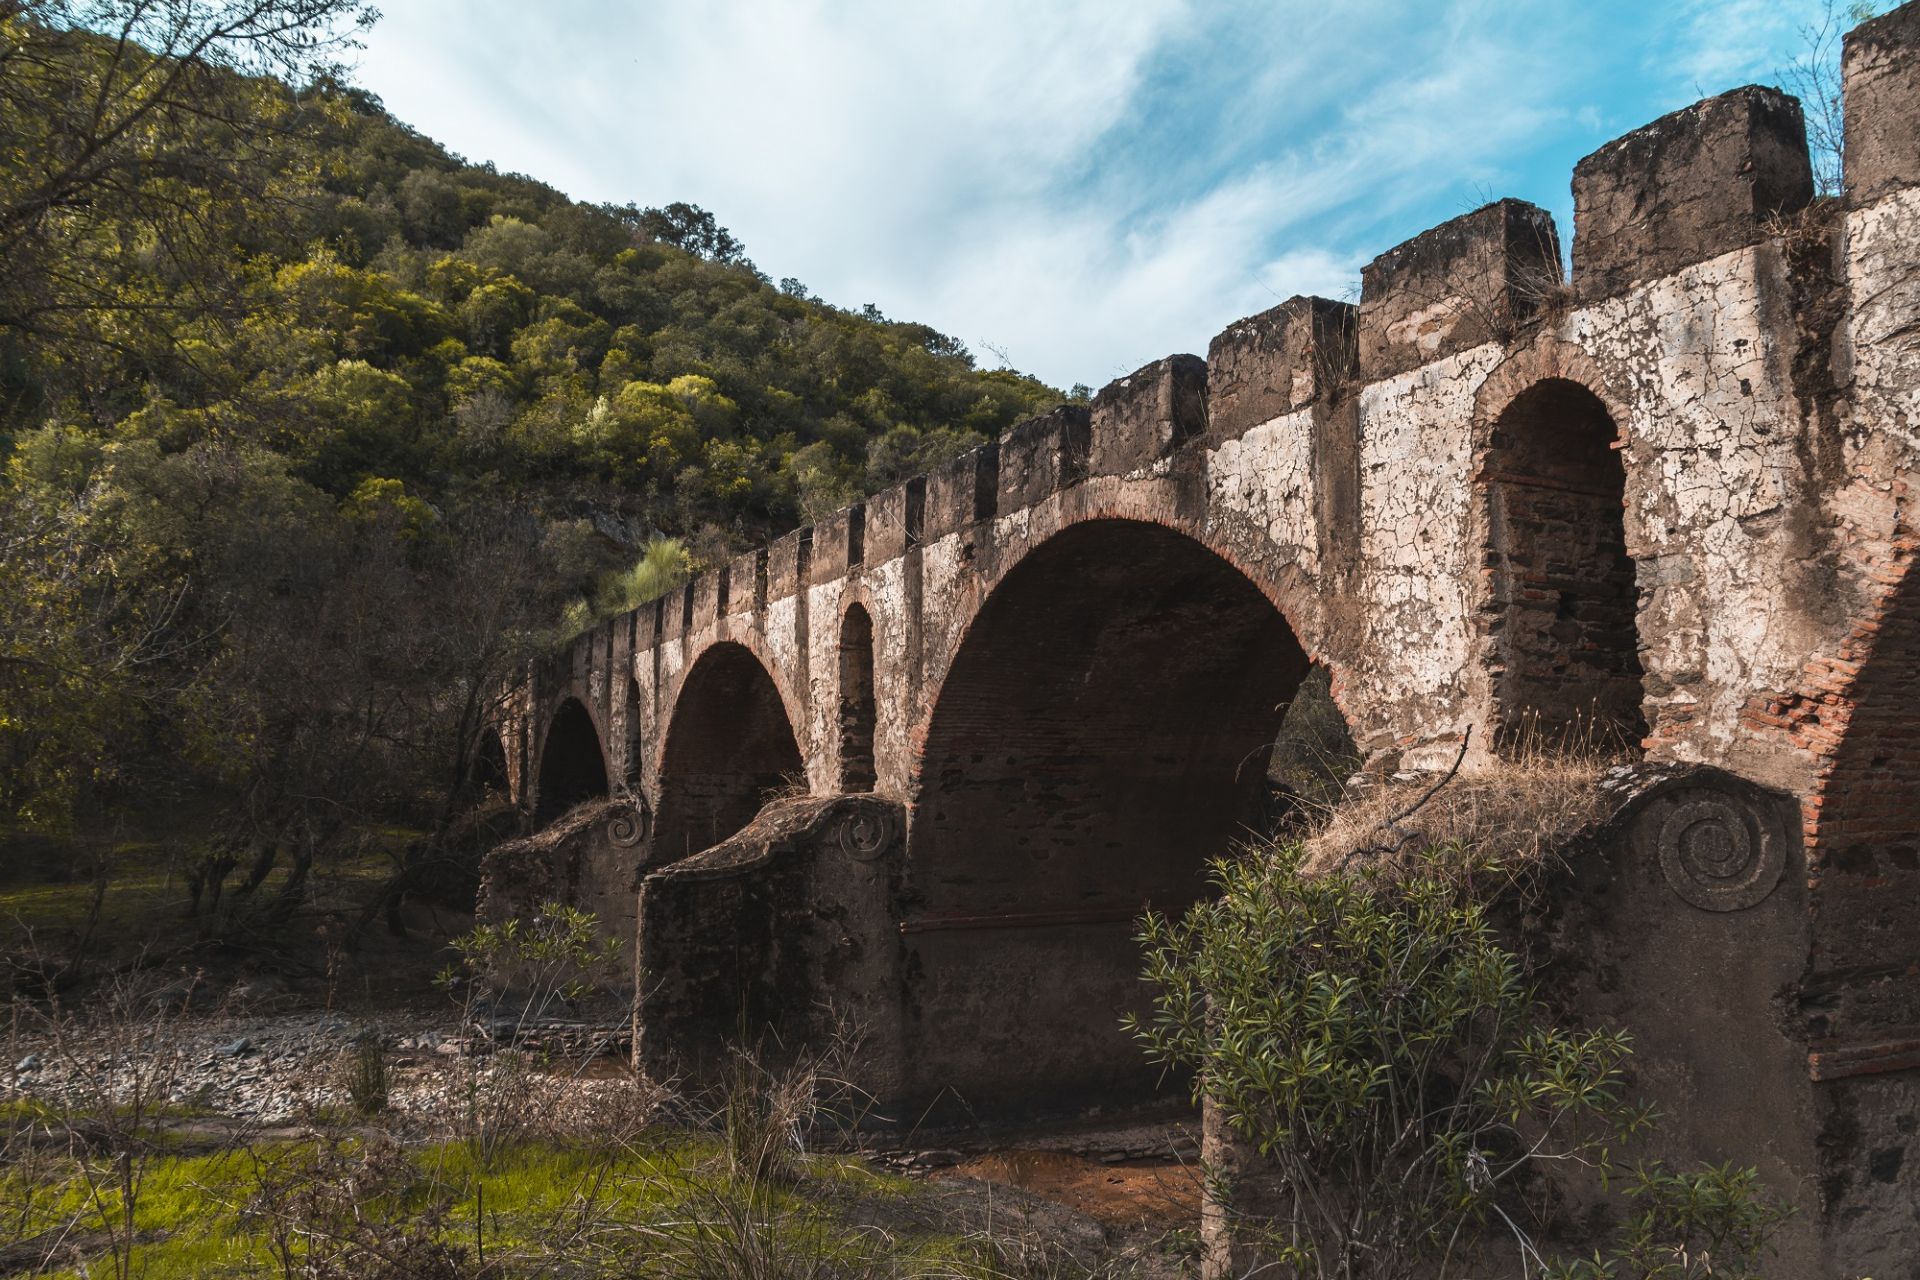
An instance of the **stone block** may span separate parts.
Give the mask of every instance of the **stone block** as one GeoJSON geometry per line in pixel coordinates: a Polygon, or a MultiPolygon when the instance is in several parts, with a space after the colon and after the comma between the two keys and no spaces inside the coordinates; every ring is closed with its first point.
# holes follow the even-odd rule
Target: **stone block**
{"type": "Polygon", "coordinates": [[[727,611],[730,616],[756,613],[764,609],[765,573],[764,566],[767,552],[762,548],[733,558],[727,568],[729,593],[727,611]]]}
{"type": "Polygon", "coordinates": [[[1845,101],[1845,185],[1847,197],[1857,206],[1904,187],[1920,185],[1920,0],[1916,0],[1857,26],[1845,39],[1843,56],[1845,101]]]}
{"type": "Polygon", "coordinates": [[[1813,183],[1799,101],[1778,91],[1750,85],[1676,111],[1610,143],[1582,159],[1574,169],[1575,241],[1573,251],[1573,284],[1582,299],[1607,297],[1760,240],[1770,220],[1801,209],[1812,199],[1813,183]]]}
{"type": "Polygon", "coordinates": [[[588,664],[589,677],[596,673],[606,673],[611,667],[612,630],[610,620],[596,625],[590,634],[590,650],[588,664]]]}
{"type": "Polygon", "coordinates": [[[814,527],[811,581],[816,584],[840,578],[863,563],[865,504],[853,504],[818,521],[814,527]]]}
{"type": "Polygon", "coordinates": [[[609,669],[611,677],[608,700],[610,710],[622,705],[624,688],[633,671],[632,656],[633,621],[630,613],[611,618],[607,624],[609,635],[609,669]]]}
{"type": "Polygon", "coordinates": [[[1095,475],[1122,475],[1149,465],[1207,430],[1206,363],[1197,356],[1181,354],[1166,357],[1106,385],[1094,399],[1090,416],[1089,473],[1095,475]]]}
{"type": "Polygon", "coordinates": [[[1358,315],[1358,357],[1362,377],[1368,380],[1387,378],[1484,343],[1509,337],[1562,282],[1557,234],[1550,214],[1524,201],[1507,199],[1492,203],[1433,228],[1378,257],[1362,270],[1362,299],[1358,315]]]}
{"type": "Polygon", "coordinates": [[[633,651],[637,654],[646,652],[655,647],[658,639],[661,601],[657,599],[638,606],[633,615],[633,651]]]}
{"type": "Polygon", "coordinates": [[[767,570],[768,584],[767,595],[769,600],[786,598],[800,592],[811,580],[812,527],[808,526],[784,535],[769,545],[767,570]]]}
{"type": "Polygon", "coordinates": [[[661,598],[660,637],[661,641],[670,641],[681,638],[688,633],[692,616],[694,585],[690,582],[661,598]]]}
{"type": "Polygon", "coordinates": [[[689,631],[708,626],[724,613],[728,589],[725,567],[721,567],[702,574],[693,581],[693,609],[689,631]]]}
{"type": "Polygon", "coordinates": [[[1085,478],[1089,456],[1090,412],[1082,406],[1061,405],[1045,414],[1025,421],[1008,430],[999,441],[999,511],[1017,511],[1085,478]]]}
{"type": "Polygon", "coordinates": [[[1353,378],[1357,367],[1357,309],[1352,305],[1322,298],[1297,296],[1269,310],[1236,322],[1213,339],[1207,357],[1208,432],[1216,440],[1234,439],[1255,427],[1328,395],[1334,387],[1353,378]]]}
{"type": "Polygon", "coordinates": [[[866,503],[865,534],[867,562],[877,565],[902,555],[907,549],[920,543],[923,534],[926,488],[926,477],[915,477],[869,498],[866,503]]]}
{"type": "Polygon", "coordinates": [[[925,508],[925,537],[930,541],[993,517],[996,511],[998,480],[998,447],[990,443],[960,456],[937,469],[928,477],[925,508]]]}

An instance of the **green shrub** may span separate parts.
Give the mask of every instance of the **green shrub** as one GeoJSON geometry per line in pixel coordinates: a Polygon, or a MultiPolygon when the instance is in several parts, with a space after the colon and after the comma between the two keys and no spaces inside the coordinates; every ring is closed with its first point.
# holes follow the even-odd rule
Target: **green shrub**
{"type": "MultiPolygon", "coordinates": [[[[1549,1220],[1569,1169],[1601,1191],[1621,1143],[1648,1137],[1653,1115],[1628,1097],[1623,1073],[1631,1048],[1623,1031],[1561,1028],[1546,1014],[1516,954],[1502,945],[1486,909],[1489,892],[1511,882],[1507,874],[1456,847],[1429,851],[1406,864],[1303,875],[1301,847],[1291,845],[1216,866],[1219,895],[1176,920],[1150,915],[1143,929],[1147,978],[1157,989],[1153,1014],[1130,1025],[1154,1059],[1193,1071],[1195,1085],[1273,1174],[1278,1190],[1258,1216],[1242,1216],[1236,1231],[1275,1260],[1315,1277],[1400,1277],[1460,1266],[1502,1233],[1538,1268],[1546,1263],[1521,1224],[1549,1220]]],[[[1635,1174],[1625,1191],[1648,1210],[1628,1225],[1615,1256],[1649,1257],[1675,1242],[1710,1237],[1721,1251],[1711,1275],[1741,1275],[1782,1216],[1764,1200],[1750,1172],[1671,1175],[1654,1165],[1635,1174]]],[[[1214,1170],[1216,1196],[1232,1213],[1235,1190],[1214,1170]]],[[[1564,1270],[1570,1279],[1642,1272],[1564,1270]]]]}
{"type": "Polygon", "coordinates": [[[1657,1166],[1636,1166],[1624,1184],[1624,1192],[1636,1210],[1607,1251],[1595,1251],[1590,1257],[1549,1264],[1541,1280],[1732,1280],[1758,1280],[1757,1262],[1772,1235],[1789,1214],[1759,1188],[1756,1170],[1727,1164],[1686,1173],[1672,1173],[1657,1166]]]}

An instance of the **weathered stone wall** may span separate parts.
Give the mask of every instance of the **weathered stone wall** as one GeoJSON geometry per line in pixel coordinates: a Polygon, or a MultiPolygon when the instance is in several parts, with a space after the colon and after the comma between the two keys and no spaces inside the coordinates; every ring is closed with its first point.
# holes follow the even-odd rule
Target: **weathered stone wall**
{"type": "MultiPolygon", "coordinates": [[[[475,914],[486,923],[532,918],[553,903],[593,914],[613,937],[630,940],[636,935],[637,893],[646,855],[644,818],[631,802],[605,799],[583,803],[535,834],[501,843],[487,853],[481,866],[481,890],[475,914]]],[[[631,992],[636,960],[629,945],[586,976],[604,995],[631,992]]],[[[526,976],[509,971],[488,976],[507,985],[516,985],[526,976]]]]}
{"type": "MultiPolygon", "coordinates": [[[[558,709],[577,699],[598,736],[605,787],[630,786],[649,808],[668,859],[722,843],[777,790],[868,790],[905,806],[890,946],[882,1008],[904,1056],[889,1079],[916,1099],[953,1087],[991,1098],[1120,1085],[1111,1016],[1132,999],[1125,913],[1147,901],[1176,906],[1238,829],[1249,767],[1309,661],[1322,666],[1372,770],[1444,768],[1473,730],[1466,768],[1481,767],[1530,715],[1562,727],[1585,693],[1656,762],[1708,765],[1800,801],[1804,861],[1788,878],[1806,938],[1773,932],[1743,991],[1784,981],[1776,1001],[1806,1062],[1795,1089],[1817,1129],[1817,1217],[1828,1266],[1882,1267],[1920,1231],[1890,1205],[1920,1201],[1914,1115],[1920,1054],[1920,593],[1912,583],[1914,458],[1920,434],[1920,8],[1910,4],[1859,28],[1847,41],[1847,195],[1814,205],[1798,104],[1770,89],[1740,88],[1634,131],[1576,166],[1572,277],[1562,280],[1556,228],[1534,205],[1502,200],[1412,239],[1367,267],[1359,306],[1301,298],[1227,328],[1201,359],[1173,355],[944,466],[704,575],[681,592],[599,627],[533,676],[507,751],[523,804],[559,783],[546,753],[558,709]],[[846,642],[870,623],[871,697],[846,642]]],[[[1700,1124],[1732,1124],[1737,1103],[1722,1095],[1700,1124]]]]}
{"type": "MultiPolygon", "coordinates": [[[[698,1082],[722,1078],[723,1054],[744,1040],[766,1067],[806,1055],[839,1052],[857,1056],[862,1085],[877,1098],[898,1098],[901,1056],[892,975],[902,816],[898,802],[866,795],[779,800],[740,832],[711,849],[649,873],[641,900],[639,971],[643,976],[635,1015],[635,1060],[658,1079],[698,1082]]],[[[849,1064],[836,1061],[827,1069],[842,1074],[849,1064]]]]}

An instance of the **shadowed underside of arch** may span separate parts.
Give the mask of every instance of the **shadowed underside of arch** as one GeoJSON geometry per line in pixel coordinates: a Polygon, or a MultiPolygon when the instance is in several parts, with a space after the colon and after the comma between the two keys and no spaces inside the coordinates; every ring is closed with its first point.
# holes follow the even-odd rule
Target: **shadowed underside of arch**
{"type": "Polygon", "coordinates": [[[1134,923],[1143,905],[1176,911],[1205,892],[1207,860],[1226,852],[1263,811],[1269,746],[1309,662],[1285,620],[1255,585],[1199,543],[1157,525],[1104,519],[1069,528],[1010,571],[976,617],[940,693],[920,761],[906,887],[907,1033],[916,1093],[930,1099],[950,1089],[974,1109],[1031,1111],[1072,1107],[1151,1092],[1156,1075],[1118,1025],[1121,1015],[1145,1002],[1134,923]]]}
{"type": "Polygon", "coordinates": [[[1920,577],[1911,569],[1880,620],[1873,648],[1850,692],[1853,709],[1844,738],[1822,787],[1817,830],[1814,967],[1820,985],[1839,992],[1814,1019],[1814,1038],[1853,1038],[1894,1032],[1920,1040],[1920,898],[1920,577]]]}
{"type": "Polygon", "coordinates": [[[481,730],[475,743],[468,765],[469,802],[478,802],[489,796],[509,796],[511,791],[510,770],[504,743],[498,726],[488,725],[481,730]]]}
{"type": "Polygon", "coordinates": [[[655,865],[675,861],[726,839],[750,822],[770,795],[804,774],[804,764],[784,704],[771,677],[755,655],[743,645],[726,641],[705,650],[687,673],[676,701],[661,760],[660,796],[651,857],[655,865]]]}
{"type": "Polygon", "coordinates": [[[580,700],[569,698],[561,704],[549,726],[541,753],[535,821],[543,825],[588,799],[608,795],[609,789],[604,753],[591,716],[580,700]]]}

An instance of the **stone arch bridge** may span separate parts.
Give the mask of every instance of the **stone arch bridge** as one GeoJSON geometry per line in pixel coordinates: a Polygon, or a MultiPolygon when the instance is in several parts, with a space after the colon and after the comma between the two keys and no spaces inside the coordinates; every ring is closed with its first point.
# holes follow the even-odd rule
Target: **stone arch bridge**
{"type": "Polygon", "coordinates": [[[1202,358],[1172,355],[951,462],[703,575],[683,590],[596,628],[531,676],[505,740],[517,797],[544,819],[612,790],[644,809],[645,839],[606,844],[574,873],[629,935],[644,968],[640,1052],[661,1062],[695,1060],[748,1020],[824,1035],[825,1003],[864,1026],[874,1092],[913,1108],[1044,1109],[1152,1087],[1115,1019],[1140,999],[1132,924],[1143,904],[1174,908],[1202,893],[1204,859],[1224,851],[1260,803],[1267,747],[1302,678],[1321,665],[1370,771],[1431,770],[1483,764],[1517,734],[1599,725],[1636,745],[1657,777],[1680,780],[1640,864],[1622,852],[1613,893],[1633,914],[1596,929],[1597,1002],[1645,1029],[1650,1078],[1708,1154],[1759,1162],[1817,1204],[1799,1248],[1873,1264],[1858,1221],[1912,1244],[1920,1159],[1920,603],[1913,482],[1920,443],[1920,8],[1910,5],[1857,29],[1846,45],[1846,195],[1815,202],[1799,104],[1752,86],[1706,100],[1611,142],[1576,166],[1570,280],[1550,216],[1514,199],[1486,205],[1388,251],[1366,267],[1358,306],[1300,297],[1222,331],[1202,358]],[[1750,1109],[1765,1106],[1779,1131],[1755,1138],[1750,1109]]]}

